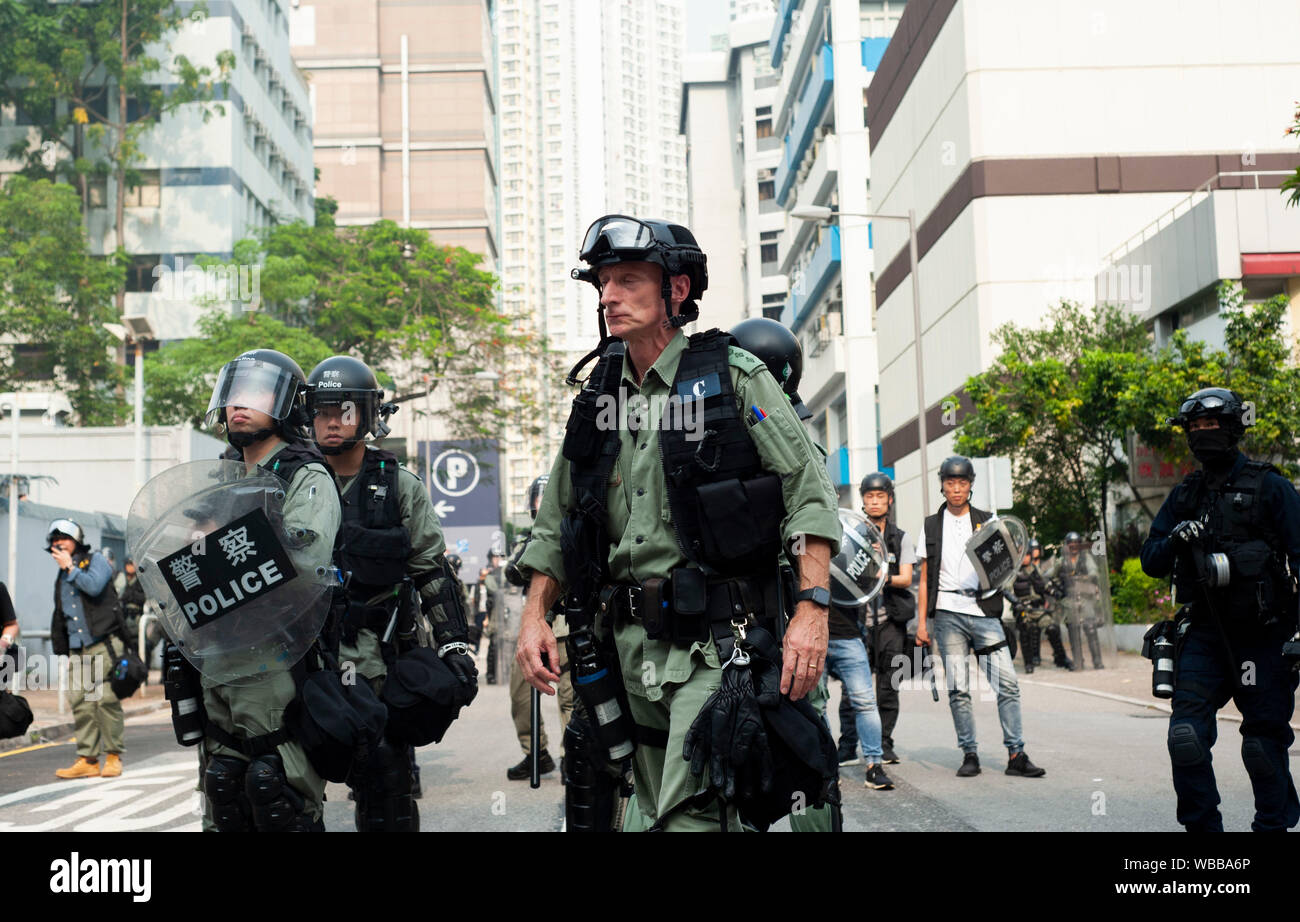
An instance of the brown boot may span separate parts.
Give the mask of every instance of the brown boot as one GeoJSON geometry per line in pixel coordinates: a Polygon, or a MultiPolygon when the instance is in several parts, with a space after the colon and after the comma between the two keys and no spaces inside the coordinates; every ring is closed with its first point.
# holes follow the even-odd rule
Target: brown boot
{"type": "Polygon", "coordinates": [[[116,777],[121,775],[122,771],[122,765],[119,753],[110,753],[107,754],[104,766],[100,773],[101,777],[116,777]]]}
{"type": "Polygon", "coordinates": [[[69,768],[56,770],[56,776],[63,779],[87,778],[100,776],[100,770],[97,760],[91,760],[84,757],[78,757],[77,761],[69,768]]]}

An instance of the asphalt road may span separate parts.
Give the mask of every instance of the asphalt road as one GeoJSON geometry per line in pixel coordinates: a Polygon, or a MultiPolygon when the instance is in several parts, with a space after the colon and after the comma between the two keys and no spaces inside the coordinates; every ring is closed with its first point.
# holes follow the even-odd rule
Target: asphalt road
{"type": "MultiPolygon", "coordinates": [[[[1133,705],[1050,687],[1021,684],[1024,736],[1028,753],[1048,774],[1039,780],[1004,776],[1005,758],[994,700],[976,700],[975,711],[983,774],[967,780],[954,777],[961,760],[946,699],[935,704],[926,690],[904,689],[895,739],[902,762],[887,768],[897,788],[886,792],[864,789],[862,765],[842,769],[846,831],[942,830],[1177,831],[1165,739],[1167,715],[1133,705]]],[[[76,754],[71,740],[0,754],[0,831],[197,831],[196,754],[175,744],[166,709],[128,720],[124,775],[115,779],[60,781],[52,772],[72,762],[76,754]]],[[[418,751],[424,792],[420,805],[422,830],[555,831],[562,827],[562,791],[558,770],[543,777],[540,790],[506,779],[504,770],[522,757],[510,722],[507,688],[486,685],[441,744],[418,751]]],[[[1239,758],[1239,724],[1221,721],[1216,763],[1226,829],[1247,830],[1253,811],[1250,785],[1239,758]]],[[[352,831],[352,806],[345,785],[328,785],[325,821],[329,831],[352,831]]],[[[558,763],[559,723],[553,699],[543,701],[543,715],[552,734],[550,748],[558,763]]],[[[833,683],[831,722],[834,727],[838,684],[833,683]]]]}

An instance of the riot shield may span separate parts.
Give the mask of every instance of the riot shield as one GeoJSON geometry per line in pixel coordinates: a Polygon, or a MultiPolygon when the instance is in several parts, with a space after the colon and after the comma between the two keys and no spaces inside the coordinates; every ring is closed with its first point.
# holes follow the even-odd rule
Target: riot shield
{"type": "Polygon", "coordinates": [[[1076,668],[1103,668],[1107,661],[1113,666],[1117,651],[1109,590],[1108,565],[1103,541],[1074,543],[1061,548],[1057,562],[1056,578],[1064,594],[1060,602],[1071,657],[1076,668]]]}
{"type": "Polygon", "coordinates": [[[988,593],[998,592],[1009,587],[1014,580],[1029,543],[1028,531],[1023,522],[1014,516],[993,515],[976,530],[967,541],[965,552],[979,577],[981,590],[988,593]]]}
{"type": "Polygon", "coordinates": [[[496,665],[496,673],[502,683],[508,685],[515,658],[516,646],[521,620],[524,597],[521,589],[504,583],[504,588],[495,592],[493,612],[495,639],[493,646],[497,658],[496,665]]]}
{"type": "Polygon", "coordinates": [[[883,538],[880,532],[863,514],[851,509],[839,508],[838,512],[842,529],[841,549],[830,561],[830,588],[833,605],[850,612],[861,611],[880,594],[888,577],[889,566],[883,538]]]}
{"type": "Polygon", "coordinates": [[[152,478],[135,497],[127,520],[127,550],[137,565],[146,596],[157,604],[163,630],[206,679],[225,685],[253,684],[266,672],[288,669],[302,658],[323,627],[329,606],[329,592],[338,575],[331,566],[332,536],[308,536],[297,524],[304,511],[285,507],[285,485],[276,475],[258,468],[249,473],[242,461],[204,460],[177,465],[152,478]]]}

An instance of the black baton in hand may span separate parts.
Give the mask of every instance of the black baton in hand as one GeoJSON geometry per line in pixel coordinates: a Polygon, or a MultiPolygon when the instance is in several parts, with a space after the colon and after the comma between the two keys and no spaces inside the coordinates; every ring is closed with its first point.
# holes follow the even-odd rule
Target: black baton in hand
{"type": "MultiPolygon", "coordinates": [[[[531,687],[530,742],[530,788],[535,789],[540,788],[540,747],[539,742],[541,717],[540,713],[541,695],[539,690],[531,687]]],[[[547,655],[544,651],[541,655],[543,665],[549,669],[549,664],[547,655]]]]}

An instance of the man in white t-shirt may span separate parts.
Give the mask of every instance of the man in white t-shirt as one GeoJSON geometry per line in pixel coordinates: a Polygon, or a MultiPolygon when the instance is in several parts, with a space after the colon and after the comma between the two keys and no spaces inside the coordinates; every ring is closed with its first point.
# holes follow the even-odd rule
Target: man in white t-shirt
{"type": "Polygon", "coordinates": [[[954,455],[940,465],[939,476],[946,505],[926,519],[917,553],[921,561],[917,635],[917,645],[929,643],[928,626],[933,625],[935,641],[947,678],[949,702],[960,747],[965,756],[957,776],[970,777],[980,773],[969,685],[968,656],[973,652],[996,694],[999,717],[1010,759],[1005,774],[1024,777],[1042,777],[1046,771],[1032,764],[1023,748],[1018,684],[1000,620],[1003,598],[998,592],[985,600],[976,571],[964,552],[969,539],[992,515],[969,504],[975,473],[969,458],[954,455]]]}

